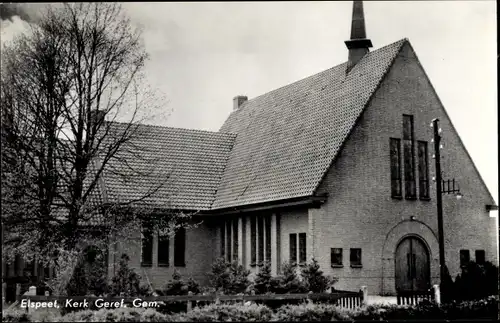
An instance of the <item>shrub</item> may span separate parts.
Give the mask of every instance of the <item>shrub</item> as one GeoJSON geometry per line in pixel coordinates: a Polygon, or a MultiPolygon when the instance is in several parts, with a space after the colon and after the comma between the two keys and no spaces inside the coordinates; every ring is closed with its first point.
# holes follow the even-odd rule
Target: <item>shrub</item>
{"type": "Polygon", "coordinates": [[[273,321],[333,321],[334,313],[339,309],[331,305],[307,303],[308,304],[292,305],[286,305],[279,308],[273,317],[273,321]]]}
{"type": "Polygon", "coordinates": [[[225,294],[237,294],[245,292],[251,283],[248,279],[250,272],[236,262],[231,263],[227,262],[222,258],[218,258],[212,265],[212,269],[210,275],[210,282],[213,288],[217,291],[221,291],[225,294]]]}
{"type": "Polygon", "coordinates": [[[165,295],[187,295],[190,291],[194,294],[199,294],[201,291],[199,284],[192,278],[190,277],[186,283],[183,279],[180,274],[177,270],[174,270],[172,278],[166,285],[163,291],[165,295]]]}
{"type": "Polygon", "coordinates": [[[297,275],[296,271],[296,267],[288,263],[284,263],[282,266],[282,274],[272,278],[270,284],[271,292],[278,294],[295,293],[304,293],[308,291],[307,287],[305,282],[301,281],[297,275]]]}
{"type": "Polygon", "coordinates": [[[464,300],[472,300],[485,298],[492,295],[496,295],[498,292],[498,268],[490,262],[486,262],[483,266],[474,262],[469,262],[462,270],[462,274],[457,275],[454,285],[454,299],[459,301],[464,300]]]}
{"type": "Polygon", "coordinates": [[[128,265],[129,257],[125,254],[123,254],[120,259],[118,271],[114,277],[112,278],[112,282],[110,287],[111,295],[114,296],[137,296],[144,291],[140,284],[141,277],[132,269],[128,265]]]}
{"type": "Polygon", "coordinates": [[[15,308],[17,309],[8,309],[2,310],[2,322],[29,322],[30,318],[28,314],[25,309],[19,309],[15,308]]]}
{"type": "Polygon", "coordinates": [[[265,294],[271,291],[271,283],[272,279],[271,272],[271,267],[269,262],[266,262],[260,269],[257,274],[254,281],[253,288],[256,294],[265,294]]]}
{"type": "Polygon", "coordinates": [[[246,305],[240,304],[233,304],[229,305],[227,304],[217,305],[213,304],[211,305],[199,308],[194,308],[191,312],[182,314],[174,317],[173,319],[180,321],[201,322],[209,322],[234,321],[238,322],[253,321],[270,321],[273,313],[267,306],[255,304],[246,305]]]}
{"type": "Polygon", "coordinates": [[[321,270],[319,265],[317,261],[313,258],[311,263],[307,264],[305,268],[302,269],[301,274],[308,290],[314,293],[324,293],[336,283],[339,279],[328,277],[330,276],[325,276],[321,270]]]}
{"type": "Polygon", "coordinates": [[[159,313],[153,309],[135,308],[119,308],[117,309],[101,309],[97,311],[85,310],[68,314],[59,318],[59,322],[168,322],[172,321],[170,316],[159,313]]]}

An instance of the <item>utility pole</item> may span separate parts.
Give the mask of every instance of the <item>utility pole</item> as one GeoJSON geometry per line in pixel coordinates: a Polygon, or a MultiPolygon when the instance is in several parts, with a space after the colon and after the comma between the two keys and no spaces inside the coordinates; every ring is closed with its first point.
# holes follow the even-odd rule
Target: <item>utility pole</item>
{"type": "Polygon", "coordinates": [[[445,274],[445,253],[444,242],[443,219],[442,194],[442,178],[440,160],[440,141],[441,139],[439,125],[439,118],[432,119],[434,134],[434,145],[435,159],[436,181],[436,191],[437,205],[438,225],[439,247],[440,274],[440,280],[442,285],[445,274]]]}

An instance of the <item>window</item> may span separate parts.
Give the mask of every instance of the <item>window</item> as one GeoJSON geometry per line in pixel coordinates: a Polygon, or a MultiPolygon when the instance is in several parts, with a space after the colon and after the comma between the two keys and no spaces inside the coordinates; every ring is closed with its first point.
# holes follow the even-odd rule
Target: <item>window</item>
{"type": "Polygon", "coordinates": [[[475,253],[475,259],[477,264],[484,265],[485,261],[485,250],[476,250],[475,253]]]}
{"type": "Polygon", "coordinates": [[[220,256],[225,259],[225,246],[226,242],[225,229],[225,222],[222,222],[222,224],[220,227],[221,234],[220,249],[220,256]]]}
{"type": "Polygon", "coordinates": [[[391,174],[391,196],[394,197],[401,198],[402,196],[401,170],[400,147],[400,139],[390,138],[390,152],[391,174]]]}
{"type": "Polygon", "coordinates": [[[257,262],[256,257],[256,218],[255,216],[251,216],[251,225],[250,232],[251,238],[250,236],[251,258],[251,264],[253,267],[256,263],[257,262]]]}
{"type": "Polygon", "coordinates": [[[233,235],[233,246],[232,255],[233,261],[238,261],[238,242],[239,244],[238,237],[238,218],[234,218],[232,222],[233,226],[233,231],[232,229],[233,235]]]}
{"type": "Polygon", "coordinates": [[[271,262],[271,218],[270,216],[266,216],[265,219],[265,238],[266,242],[265,251],[265,257],[267,262],[271,262]]]}
{"type": "Polygon", "coordinates": [[[232,244],[231,246],[232,229],[231,224],[229,220],[225,220],[226,232],[227,230],[226,235],[227,236],[226,243],[226,261],[231,262],[231,250],[232,244]]]}
{"type": "Polygon", "coordinates": [[[158,234],[158,266],[162,266],[165,267],[169,266],[169,239],[168,235],[162,235],[158,234]]]}
{"type": "Polygon", "coordinates": [[[306,255],[306,233],[299,233],[299,261],[301,264],[305,264],[307,262],[306,255]]]}
{"type": "Polygon", "coordinates": [[[293,265],[297,263],[297,234],[295,233],[289,235],[290,260],[290,264],[293,265]]]}
{"type": "Polygon", "coordinates": [[[429,199],[429,180],[428,175],[429,177],[428,170],[428,150],[426,141],[418,141],[418,160],[419,182],[419,194],[421,199],[429,199]]]}
{"type": "Polygon", "coordinates": [[[174,236],[174,266],[185,266],[185,261],[186,233],[185,228],[180,227],[176,232],[174,236]]]}
{"type": "Polygon", "coordinates": [[[413,116],[409,115],[403,115],[403,143],[404,165],[405,194],[406,199],[416,199],[415,171],[414,154],[414,140],[413,135],[414,131],[413,126],[413,116]]]}
{"type": "Polygon", "coordinates": [[[361,248],[351,248],[350,251],[350,266],[353,267],[361,267],[362,265],[361,248]]]}
{"type": "Polygon", "coordinates": [[[467,266],[470,260],[470,254],[469,250],[460,250],[460,266],[462,267],[467,266]]]}
{"type": "Polygon", "coordinates": [[[153,243],[153,233],[152,228],[149,223],[144,223],[142,224],[141,241],[141,266],[148,267],[152,266],[153,243]]]}
{"type": "Polygon", "coordinates": [[[342,262],[343,256],[342,248],[332,248],[331,251],[331,266],[334,267],[342,267],[343,265],[343,260],[342,262]]]}
{"type": "Polygon", "coordinates": [[[257,226],[258,224],[258,263],[261,264],[264,260],[264,218],[261,216],[259,216],[257,226]]]}

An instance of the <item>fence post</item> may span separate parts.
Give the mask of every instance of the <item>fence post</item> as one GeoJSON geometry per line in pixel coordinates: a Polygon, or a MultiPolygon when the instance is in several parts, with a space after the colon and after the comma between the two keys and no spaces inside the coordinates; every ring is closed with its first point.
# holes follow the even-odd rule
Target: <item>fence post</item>
{"type": "Polygon", "coordinates": [[[7,285],[6,282],[3,282],[2,285],[2,303],[3,307],[4,307],[6,300],[7,285]]]}
{"type": "Polygon", "coordinates": [[[215,303],[216,305],[220,305],[220,301],[218,292],[216,290],[215,295],[215,303]]]}
{"type": "Polygon", "coordinates": [[[433,285],[434,297],[434,301],[435,299],[436,304],[440,305],[441,303],[441,299],[440,286],[438,284],[434,284],[436,285],[433,285]]]}
{"type": "Polygon", "coordinates": [[[20,283],[16,283],[16,301],[20,301],[21,291],[21,285],[20,283]]]}
{"type": "Polygon", "coordinates": [[[362,305],[367,305],[368,297],[368,293],[367,286],[361,286],[362,298],[362,305]]]}
{"type": "MultiPolygon", "coordinates": [[[[188,300],[187,305],[187,312],[190,312],[192,309],[192,301],[190,300],[188,300]]],[[[188,293],[188,296],[192,296],[193,294],[190,290],[188,293]]]]}

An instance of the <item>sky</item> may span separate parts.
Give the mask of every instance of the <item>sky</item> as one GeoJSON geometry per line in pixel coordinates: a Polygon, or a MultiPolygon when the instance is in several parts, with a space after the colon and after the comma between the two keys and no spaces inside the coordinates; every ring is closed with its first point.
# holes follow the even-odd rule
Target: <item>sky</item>
{"type": "MultiPolygon", "coordinates": [[[[169,111],[168,117],[147,120],[152,124],[217,131],[232,111],[232,98],[237,95],[246,95],[251,98],[314,74],[346,61],[348,52],[343,41],[349,38],[352,9],[352,1],[318,2],[190,2],[122,3],[135,26],[142,28],[145,46],[150,58],[145,68],[149,84],[166,95],[165,111],[169,111]]],[[[498,156],[496,48],[496,1],[364,1],[364,8],[367,35],[372,41],[374,50],[403,38],[409,39],[451,119],[492,195],[498,203],[498,156]]],[[[1,21],[1,40],[3,44],[27,27],[27,22],[15,16],[1,21]]],[[[39,4],[29,4],[25,9],[34,16],[39,4]]]]}

